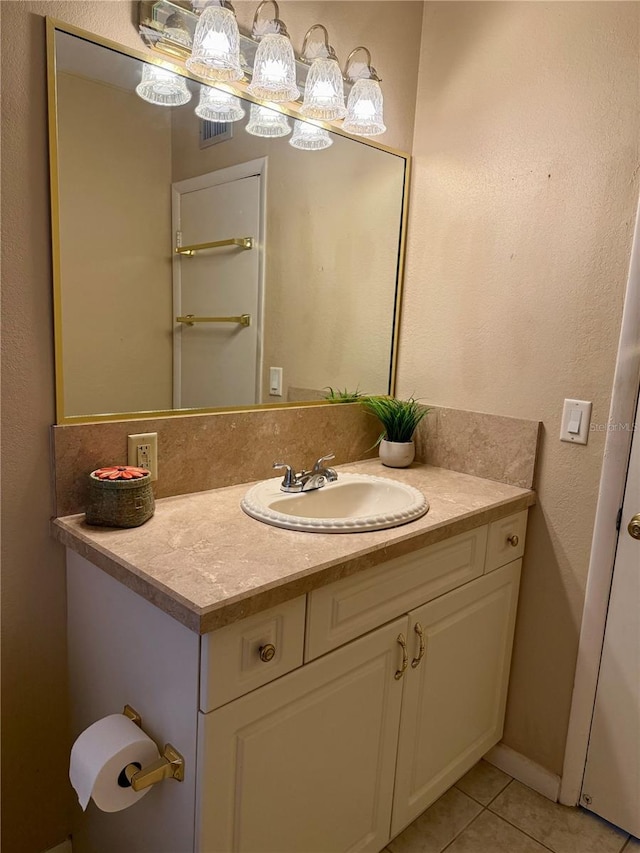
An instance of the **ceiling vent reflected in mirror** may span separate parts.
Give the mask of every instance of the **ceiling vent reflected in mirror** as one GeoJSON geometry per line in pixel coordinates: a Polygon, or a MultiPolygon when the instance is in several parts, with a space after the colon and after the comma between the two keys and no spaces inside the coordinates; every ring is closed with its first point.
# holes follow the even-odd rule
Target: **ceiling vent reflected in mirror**
{"type": "Polygon", "coordinates": [[[199,144],[202,149],[233,139],[233,124],[225,122],[212,121],[201,119],[199,129],[199,144]]]}

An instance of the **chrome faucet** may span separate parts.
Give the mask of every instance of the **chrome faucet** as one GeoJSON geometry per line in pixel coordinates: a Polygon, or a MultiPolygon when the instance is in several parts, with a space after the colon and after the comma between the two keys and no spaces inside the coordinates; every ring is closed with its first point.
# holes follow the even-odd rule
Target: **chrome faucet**
{"type": "Polygon", "coordinates": [[[325,467],[325,463],[335,458],[335,454],[331,453],[317,460],[310,471],[303,470],[297,474],[289,464],[281,462],[273,462],[273,469],[285,469],[285,474],[280,488],[283,492],[294,493],[309,491],[321,488],[329,482],[335,482],[338,478],[337,472],[332,468],[325,467]]]}

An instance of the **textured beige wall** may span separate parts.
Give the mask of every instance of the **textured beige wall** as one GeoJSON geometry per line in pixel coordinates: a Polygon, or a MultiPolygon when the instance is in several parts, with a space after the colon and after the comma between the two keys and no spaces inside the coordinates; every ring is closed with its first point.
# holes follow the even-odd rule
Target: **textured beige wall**
{"type": "Polygon", "coordinates": [[[173,140],[173,177],[178,181],[263,157],[267,157],[266,248],[263,402],[287,401],[289,385],[311,389],[342,388],[380,394],[388,390],[403,189],[404,159],[335,135],[333,147],[319,152],[298,151],[288,144],[288,139],[264,139],[247,134],[244,127],[248,117],[234,124],[234,136],[230,141],[199,149],[199,122],[191,108],[175,112],[173,140]],[[283,398],[269,396],[269,366],[283,367],[283,398]]]}
{"type": "Polygon", "coordinates": [[[2,495],[2,764],[4,780],[2,803],[2,845],[4,850],[39,853],[63,839],[68,830],[67,810],[70,799],[67,778],[68,745],[65,644],[65,596],[63,550],[50,539],[49,426],[54,420],[54,395],[48,169],[45,40],[44,14],[51,15],[136,47],[140,45],[133,19],[133,4],[126,2],[1,2],[0,9],[2,32],[2,495]]]}
{"type": "Polygon", "coordinates": [[[606,423],[637,197],[640,126],[640,3],[525,2],[426,3],[414,145],[414,176],[409,232],[408,267],[399,364],[400,394],[413,393],[437,404],[542,420],[544,427],[538,476],[539,504],[531,514],[505,735],[506,743],[552,771],[561,769],[605,433],[593,432],[586,447],[558,442],[563,397],[593,400],[593,423],[606,423]]]}
{"type": "Polygon", "coordinates": [[[68,73],[57,73],[59,178],[64,392],[64,411],[67,416],[112,412],[165,410],[172,408],[171,116],[169,111],[148,104],[131,91],[68,73]]]}
{"type": "MultiPolygon", "coordinates": [[[[137,34],[137,2],[39,0],[35,2],[0,2],[2,37],[2,313],[2,489],[2,761],[3,765],[2,832],[3,850],[38,853],[61,841],[68,830],[69,789],[67,779],[68,740],[66,698],[64,563],[62,551],[49,537],[48,523],[50,512],[48,426],[55,421],[50,250],[45,42],[44,15],[49,15],[136,48],[143,47],[137,34]]],[[[352,3],[330,2],[314,9],[332,28],[334,44],[342,57],[356,44],[366,42],[373,50],[375,63],[385,78],[388,124],[394,129],[384,138],[389,144],[407,148],[412,137],[419,35],[408,48],[396,34],[405,29],[402,21],[387,20],[381,29],[375,2],[368,9],[352,3]]],[[[304,3],[295,3],[286,18],[298,46],[310,21],[304,3]]],[[[409,4],[415,28],[419,29],[422,5],[409,4]]],[[[251,16],[256,5],[247,3],[242,15],[251,16]]]]}

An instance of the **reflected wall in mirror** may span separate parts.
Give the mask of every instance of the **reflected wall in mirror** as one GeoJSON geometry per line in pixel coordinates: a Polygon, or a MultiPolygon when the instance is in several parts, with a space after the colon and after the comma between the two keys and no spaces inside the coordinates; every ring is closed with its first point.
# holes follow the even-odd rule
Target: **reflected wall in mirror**
{"type": "Polygon", "coordinates": [[[166,106],[148,102],[135,92],[148,65],[132,56],[59,29],[55,31],[55,120],[52,125],[54,229],[57,223],[56,322],[58,421],[176,409],[229,408],[322,399],[329,388],[379,394],[391,392],[406,186],[407,157],[337,133],[321,131],[323,148],[301,149],[290,144],[314,126],[238,99],[233,109],[246,115],[227,124],[201,120],[194,110],[214,90],[191,79],[178,77],[182,106],[166,106]],[[282,136],[254,135],[273,132],[273,121],[280,122],[282,136]]]}

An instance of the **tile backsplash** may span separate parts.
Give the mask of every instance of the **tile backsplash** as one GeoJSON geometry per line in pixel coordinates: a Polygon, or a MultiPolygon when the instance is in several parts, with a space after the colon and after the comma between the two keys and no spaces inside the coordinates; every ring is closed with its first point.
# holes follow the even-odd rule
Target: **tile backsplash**
{"type": "MultiPolygon", "coordinates": [[[[127,435],[142,432],[157,432],[159,476],[153,490],[157,498],[207,490],[273,476],[272,461],[284,461],[299,469],[310,466],[319,456],[334,451],[337,465],[377,455],[374,445],[380,432],[380,424],[356,404],[330,404],[326,405],[178,416],[86,424],[52,426],[53,500],[56,517],[85,511],[88,472],[99,467],[127,463],[127,435]]],[[[523,487],[532,487],[539,428],[539,422],[436,407],[424,418],[416,437],[417,461],[523,487]]]]}

